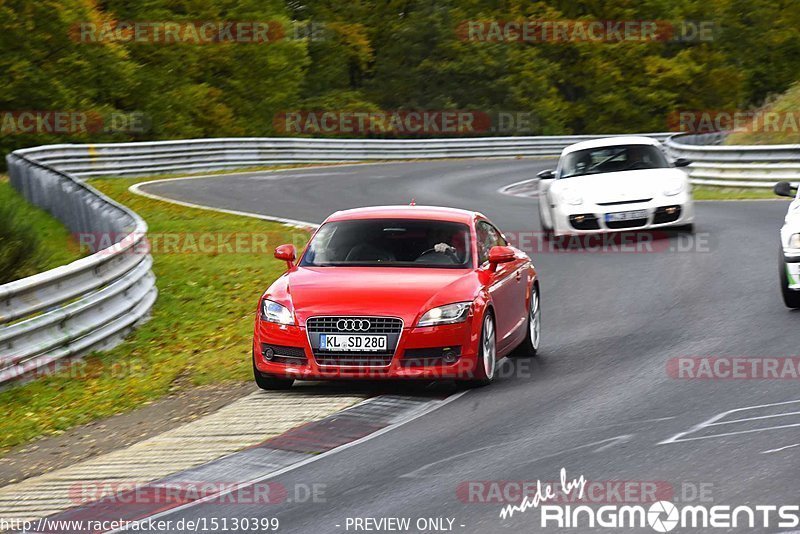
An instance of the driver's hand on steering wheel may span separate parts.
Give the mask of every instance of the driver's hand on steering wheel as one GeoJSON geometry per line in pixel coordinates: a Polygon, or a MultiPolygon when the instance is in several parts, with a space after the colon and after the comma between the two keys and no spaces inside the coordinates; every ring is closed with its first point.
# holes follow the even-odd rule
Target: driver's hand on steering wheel
{"type": "Polygon", "coordinates": [[[434,246],[434,250],[438,253],[442,253],[455,252],[455,248],[450,245],[446,243],[438,243],[434,246]]]}

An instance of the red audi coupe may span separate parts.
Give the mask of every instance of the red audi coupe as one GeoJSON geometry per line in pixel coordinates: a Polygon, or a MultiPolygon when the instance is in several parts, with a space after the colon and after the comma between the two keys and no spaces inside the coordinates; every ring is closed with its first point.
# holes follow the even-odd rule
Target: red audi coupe
{"type": "Polygon", "coordinates": [[[318,228],[298,260],[294,245],[277,246],[275,257],[286,262],[289,269],[261,296],[256,314],[253,344],[254,381],[263,389],[285,389],[296,380],[359,379],[453,379],[473,385],[486,385],[494,380],[500,359],[511,354],[535,355],[539,346],[541,323],[538,277],[528,255],[509,245],[501,232],[481,213],[441,207],[391,206],[354,209],[334,213],[318,228]]]}

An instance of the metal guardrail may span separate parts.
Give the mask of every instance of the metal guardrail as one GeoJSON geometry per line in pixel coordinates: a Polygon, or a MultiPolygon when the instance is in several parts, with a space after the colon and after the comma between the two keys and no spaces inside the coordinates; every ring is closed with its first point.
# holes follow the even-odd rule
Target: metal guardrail
{"type": "MultiPolygon", "coordinates": [[[[105,176],[131,176],[167,173],[187,173],[284,164],[424,159],[558,156],[563,148],[575,142],[606,137],[599,135],[577,135],[573,136],[506,137],[411,140],[387,140],[381,139],[359,140],[303,138],[251,138],[215,139],[84,145],[53,145],[21,150],[16,153],[69,173],[74,177],[85,178],[105,176]]],[[[670,133],[646,134],[664,142],[670,133]]]]}
{"type": "Polygon", "coordinates": [[[11,184],[30,202],[49,211],[75,233],[86,233],[109,238],[112,244],[70,264],[0,286],[0,385],[24,376],[35,376],[50,373],[59,360],[107,348],[117,343],[139,322],[146,317],[156,298],[155,278],[151,270],[152,261],[146,238],[147,225],[138,215],[89,186],[54,168],[34,161],[18,153],[12,153],[7,158],[11,184]]]}
{"type": "Polygon", "coordinates": [[[667,139],[665,144],[670,155],[675,158],[686,158],[693,162],[688,170],[693,183],[707,185],[745,187],[771,187],[778,181],[800,182],[800,145],[721,145],[727,135],[724,131],[704,134],[676,134],[667,139]]]}

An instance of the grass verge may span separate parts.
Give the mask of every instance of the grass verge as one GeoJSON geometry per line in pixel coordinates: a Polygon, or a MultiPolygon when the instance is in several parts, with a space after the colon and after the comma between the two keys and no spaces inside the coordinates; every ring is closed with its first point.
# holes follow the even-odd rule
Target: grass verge
{"type": "Polygon", "coordinates": [[[747,188],[727,187],[705,186],[696,185],[691,188],[695,200],[745,200],[766,199],[779,200],[783,198],[774,194],[771,188],[747,188]]]}
{"type": "Polygon", "coordinates": [[[78,244],[71,237],[68,230],[58,221],[46,212],[29,204],[10,184],[6,176],[0,176],[0,284],[2,284],[69,263],[82,257],[78,244]]]}
{"type": "Polygon", "coordinates": [[[134,195],[126,189],[143,178],[93,181],[95,187],[137,212],[147,221],[153,241],[154,268],[160,293],[150,320],[139,328],[121,345],[110,351],[92,355],[60,372],[0,391],[0,454],[14,446],[88,422],[130,410],[180,390],[202,385],[239,382],[251,379],[250,349],[253,315],[259,294],[285,270],[285,265],[271,257],[272,248],[282,242],[303,242],[306,236],[303,231],[261,220],[178,206],[134,195]],[[192,246],[207,234],[218,246],[192,246]],[[235,240],[236,235],[245,236],[241,247],[235,240]]]}

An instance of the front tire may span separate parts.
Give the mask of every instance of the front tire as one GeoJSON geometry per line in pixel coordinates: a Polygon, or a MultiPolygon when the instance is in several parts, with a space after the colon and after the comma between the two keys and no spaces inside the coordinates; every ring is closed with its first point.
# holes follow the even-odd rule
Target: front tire
{"type": "Polygon", "coordinates": [[[789,282],[787,272],[787,267],[784,260],[782,250],[779,250],[779,274],[782,297],[785,304],[788,308],[796,309],[800,308],[800,291],[791,289],[789,287],[789,282]]]}
{"type": "Polygon", "coordinates": [[[536,356],[539,348],[541,337],[541,320],[540,299],[538,286],[534,285],[531,291],[530,305],[528,311],[528,320],[526,336],[522,343],[514,350],[514,356],[525,356],[532,357],[536,356]]]}
{"type": "Polygon", "coordinates": [[[259,371],[255,365],[255,361],[253,361],[253,365],[254,379],[257,385],[260,389],[268,391],[279,390],[286,390],[292,387],[294,379],[280,378],[273,375],[264,374],[259,371]]]}
{"type": "Polygon", "coordinates": [[[494,317],[488,309],[484,316],[480,341],[480,350],[479,357],[476,362],[475,371],[476,378],[465,382],[468,387],[482,387],[488,385],[493,382],[497,371],[496,344],[496,333],[494,317]]]}

